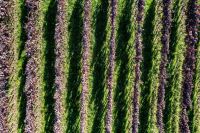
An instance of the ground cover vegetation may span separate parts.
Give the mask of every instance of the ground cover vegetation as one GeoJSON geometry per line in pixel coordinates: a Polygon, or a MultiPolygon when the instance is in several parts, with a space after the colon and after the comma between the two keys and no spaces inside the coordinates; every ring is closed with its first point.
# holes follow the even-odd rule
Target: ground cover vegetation
{"type": "Polygon", "coordinates": [[[41,133],[45,132],[50,133],[54,132],[57,133],[130,133],[200,133],[200,21],[200,0],[0,0],[0,132],[5,133],[41,133]]]}

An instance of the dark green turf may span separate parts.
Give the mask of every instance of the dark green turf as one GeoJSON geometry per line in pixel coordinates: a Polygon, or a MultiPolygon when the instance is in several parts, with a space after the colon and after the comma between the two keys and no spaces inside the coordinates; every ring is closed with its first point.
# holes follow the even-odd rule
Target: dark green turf
{"type": "Polygon", "coordinates": [[[55,90],[54,86],[55,74],[54,68],[55,60],[55,56],[54,52],[55,44],[54,36],[55,28],[56,10],[56,4],[55,0],[51,0],[47,11],[45,15],[45,22],[46,22],[43,27],[45,27],[44,33],[44,37],[46,41],[45,54],[45,61],[44,76],[45,88],[44,86],[45,96],[44,95],[45,103],[45,125],[45,131],[49,133],[52,132],[53,132],[53,126],[55,113],[54,112],[54,100],[53,98],[55,90]]]}

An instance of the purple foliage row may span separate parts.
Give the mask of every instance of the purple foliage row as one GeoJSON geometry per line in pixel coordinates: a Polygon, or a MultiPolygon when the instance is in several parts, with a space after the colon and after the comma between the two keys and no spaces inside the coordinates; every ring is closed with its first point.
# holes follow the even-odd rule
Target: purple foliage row
{"type": "Polygon", "coordinates": [[[11,2],[8,0],[2,0],[4,1],[0,1],[0,132],[7,133],[8,133],[8,124],[7,120],[8,112],[8,98],[6,90],[8,82],[10,72],[9,68],[10,64],[11,49],[10,49],[12,41],[11,32],[7,24],[9,23],[9,11],[11,6],[11,2]]]}
{"type": "Polygon", "coordinates": [[[139,90],[140,86],[141,72],[142,52],[142,25],[144,16],[144,12],[145,0],[138,0],[137,7],[137,19],[136,17],[137,25],[136,37],[135,44],[136,52],[135,63],[136,61],[135,74],[134,90],[133,101],[133,107],[132,124],[132,133],[136,133],[138,132],[139,120],[139,90]]]}
{"type": "Polygon", "coordinates": [[[25,27],[27,39],[25,46],[25,49],[27,58],[27,62],[25,71],[26,77],[25,89],[26,101],[26,108],[25,127],[25,132],[28,133],[36,132],[36,121],[35,123],[36,117],[36,113],[35,109],[37,105],[36,106],[36,102],[38,91],[38,81],[39,79],[37,74],[38,70],[38,60],[39,48],[38,44],[39,40],[38,32],[36,29],[36,25],[38,14],[39,0],[26,0],[25,3],[25,7],[26,5],[28,15],[27,17],[27,21],[25,27]]]}
{"type": "Polygon", "coordinates": [[[57,0],[57,8],[56,21],[55,34],[54,39],[55,37],[55,42],[56,46],[55,51],[56,58],[55,63],[55,93],[54,97],[55,101],[55,108],[54,106],[55,113],[54,132],[58,133],[63,132],[62,129],[62,124],[61,124],[63,108],[62,105],[62,99],[61,99],[63,91],[64,91],[65,87],[64,81],[65,79],[64,74],[65,76],[64,67],[64,66],[65,50],[64,51],[65,45],[64,41],[65,33],[65,18],[66,14],[65,5],[66,5],[65,0],[57,0]]]}
{"type": "Polygon", "coordinates": [[[87,104],[86,102],[87,102],[88,89],[88,85],[89,79],[88,80],[89,72],[89,54],[90,36],[90,20],[91,4],[91,0],[85,0],[84,5],[84,10],[83,27],[83,50],[82,59],[83,57],[82,66],[83,66],[82,71],[82,84],[81,101],[81,120],[80,118],[81,124],[80,131],[81,133],[85,133],[86,131],[86,122],[87,112],[86,108],[87,104]]]}
{"type": "Polygon", "coordinates": [[[106,133],[111,133],[112,129],[112,101],[113,97],[112,99],[113,80],[114,67],[115,53],[115,26],[116,16],[116,12],[117,0],[111,0],[111,29],[110,46],[109,60],[108,73],[107,85],[108,87],[108,96],[106,117],[106,133]]]}
{"type": "Polygon", "coordinates": [[[195,67],[196,57],[195,59],[196,50],[198,39],[198,24],[197,5],[197,0],[189,0],[187,10],[186,29],[187,37],[186,35],[185,41],[187,46],[186,50],[185,61],[183,68],[183,75],[184,77],[182,95],[183,95],[182,102],[182,109],[180,125],[181,132],[188,133],[190,132],[188,124],[189,120],[187,112],[191,108],[192,104],[191,97],[193,86],[193,82],[195,67]]]}
{"type": "Polygon", "coordinates": [[[170,11],[171,0],[163,0],[162,3],[163,3],[163,7],[162,12],[163,12],[162,23],[163,28],[162,29],[162,34],[161,41],[162,45],[161,54],[161,61],[160,65],[159,82],[158,95],[157,112],[157,122],[158,128],[160,133],[162,133],[164,132],[163,117],[163,112],[165,107],[165,103],[164,99],[165,93],[166,84],[167,74],[166,67],[168,62],[169,46],[170,31],[171,25],[171,9],[170,11]]]}

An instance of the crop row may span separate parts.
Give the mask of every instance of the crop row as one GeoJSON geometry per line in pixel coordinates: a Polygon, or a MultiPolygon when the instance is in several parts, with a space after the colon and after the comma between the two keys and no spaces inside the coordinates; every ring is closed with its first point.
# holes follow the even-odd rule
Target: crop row
{"type": "Polygon", "coordinates": [[[162,2],[163,6],[162,13],[163,11],[162,24],[162,34],[161,41],[162,45],[161,54],[161,59],[159,71],[160,71],[159,76],[159,82],[158,95],[157,112],[157,122],[159,130],[160,133],[164,132],[163,117],[163,113],[165,106],[165,92],[166,88],[167,72],[168,57],[169,51],[169,41],[170,37],[171,19],[171,9],[170,11],[171,1],[169,0],[163,0],[162,2]]]}
{"type": "Polygon", "coordinates": [[[106,131],[107,133],[111,133],[112,131],[112,117],[113,99],[113,82],[115,63],[115,46],[116,48],[115,33],[116,17],[117,0],[111,0],[111,11],[110,20],[111,28],[110,32],[111,32],[109,48],[109,61],[108,70],[107,83],[108,93],[107,104],[106,121],[106,131]]]}
{"type": "Polygon", "coordinates": [[[9,13],[9,12],[11,9],[11,1],[4,1],[4,0],[0,2],[0,132],[4,132],[7,133],[9,132],[8,127],[8,117],[9,113],[8,102],[8,94],[7,92],[8,82],[10,74],[11,57],[12,37],[12,31],[10,27],[10,23],[11,17],[9,13]]]}
{"type": "Polygon", "coordinates": [[[64,92],[65,90],[66,79],[65,74],[65,68],[64,70],[65,64],[65,60],[66,56],[65,51],[65,33],[66,35],[65,23],[66,11],[65,13],[66,7],[66,1],[64,0],[60,0],[58,1],[57,2],[57,9],[56,18],[55,37],[55,45],[56,43],[55,52],[55,74],[55,96],[54,94],[55,102],[55,108],[54,106],[55,113],[54,132],[63,132],[62,119],[64,118],[62,118],[64,114],[64,106],[62,101],[64,92]]]}
{"type": "Polygon", "coordinates": [[[196,52],[198,40],[198,19],[198,15],[196,14],[197,8],[197,1],[193,0],[189,0],[188,3],[187,8],[186,31],[187,34],[185,40],[187,45],[186,48],[186,55],[183,68],[183,74],[184,78],[183,83],[182,102],[181,121],[181,132],[190,132],[189,125],[189,119],[188,112],[192,106],[192,101],[191,96],[192,98],[192,93],[194,86],[193,81],[195,72],[196,58],[196,52]]]}
{"type": "Polygon", "coordinates": [[[38,32],[39,32],[36,27],[37,23],[39,7],[39,0],[36,1],[32,0],[27,0],[25,1],[25,5],[27,12],[28,16],[27,17],[27,21],[25,25],[25,27],[27,39],[25,46],[25,50],[27,59],[27,62],[25,70],[26,79],[25,84],[26,107],[26,114],[24,122],[25,122],[25,132],[29,133],[30,132],[36,132],[37,130],[36,120],[38,116],[37,117],[37,112],[35,111],[38,105],[37,106],[38,94],[38,85],[39,79],[38,75],[39,63],[39,44],[39,37],[40,39],[38,32]]]}
{"type": "Polygon", "coordinates": [[[136,17],[137,25],[137,29],[135,37],[136,38],[135,43],[136,54],[135,61],[136,64],[135,69],[135,77],[133,97],[133,110],[132,127],[132,131],[133,133],[137,133],[138,132],[139,122],[139,99],[140,95],[139,92],[141,80],[141,71],[142,53],[142,49],[143,45],[142,44],[142,28],[144,17],[144,13],[145,1],[143,0],[139,0],[137,4],[137,19],[136,17]]]}

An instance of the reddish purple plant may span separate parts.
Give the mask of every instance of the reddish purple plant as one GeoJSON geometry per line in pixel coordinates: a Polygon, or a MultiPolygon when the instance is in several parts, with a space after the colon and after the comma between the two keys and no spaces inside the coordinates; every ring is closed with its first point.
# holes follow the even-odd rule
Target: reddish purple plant
{"type": "Polygon", "coordinates": [[[132,124],[132,133],[136,133],[138,132],[139,120],[139,94],[140,83],[141,75],[141,69],[142,55],[142,25],[144,16],[144,12],[145,0],[139,0],[137,4],[137,20],[136,18],[137,24],[136,38],[135,43],[136,52],[135,63],[136,61],[135,74],[134,90],[133,101],[133,107],[132,124]]]}
{"type": "Polygon", "coordinates": [[[116,46],[115,39],[115,26],[116,16],[116,12],[117,0],[111,0],[111,29],[110,46],[109,62],[108,75],[107,85],[108,89],[108,98],[106,117],[106,133],[111,133],[112,131],[112,104],[113,96],[112,92],[113,86],[113,80],[114,68],[115,64],[114,66],[115,56],[115,44],[116,46]]]}
{"type": "Polygon", "coordinates": [[[81,101],[81,124],[80,131],[81,133],[85,133],[86,131],[86,119],[87,115],[86,112],[87,104],[88,86],[89,78],[88,80],[89,72],[89,54],[90,36],[90,20],[91,4],[91,0],[85,0],[84,6],[84,10],[83,27],[83,52],[82,59],[83,57],[82,67],[83,65],[82,72],[82,84],[81,101]]]}
{"type": "Polygon", "coordinates": [[[66,6],[65,0],[57,0],[57,11],[56,18],[55,37],[55,42],[56,46],[55,51],[56,58],[55,63],[55,90],[56,88],[54,97],[55,101],[55,105],[54,109],[55,113],[54,132],[63,132],[62,128],[62,124],[61,122],[63,114],[61,113],[64,111],[62,105],[62,94],[64,93],[65,87],[65,74],[64,70],[65,50],[65,43],[64,39],[65,35],[65,22],[66,10],[65,6],[66,6]]]}
{"type": "Polygon", "coordinates": [[[7,87],[9,77],[10,73],[11,57],[11,46],[12,40],[11,29],[10,29],[8,24],[10,20],[9,9],[10,11],[11,5],[11,1],[8,1],[4,0],[0,2],[0,132],[6,133],[10,132],[8,130],[8,104],[7,87]]]}
{"type": "Polygon", "coordinates": [[[26,33],[27,37],[27,40],[25,46],[26,54],[27,58],[26,71],[25,69],[26,77],[25,89],[26,101],[26,108],[25,127],[25,132],[28,133],[32,132],[36,132],[36,122],[35,124],[36,117],[36,113],[34,109],[37,107],[36,102],[38,91],[38,83],[39,78],[37,74],[38,70],[38,65],[39,56],[38,58],[39,52],[39,48],[38,44],[39,40],[38,32],[36,29],[36,25],[38,14],[38,12],[39,0],[26,0],[25,3],[25,7],[26,5],[28,15],[27,18],[27,22],[25,26],[26,33]]]}
{"type": "Polygon", "coordinates": [[[162,12],[163,10],[162,24],[163,26],[162,31],[161,44],[162,42],[161,59],[160,68],[159,81],[158,96],[157,113],[157,122],[158,128],[160,133],[162,133],[164,132],[163,117],[163,113],[165,105],[164,96],[165,98],[165,92],[166,84],[167,74],[166,67],[168,62],[169,46],[170,31],[171,25],[171,13],[170,8],[171,0],[163,0],[162,3],[163,3],[163,7],[162,12]]]}
{"type": "Polygon", "coordinates": [[[183,72],[184,77],[182,95],[182,109],[180,125],[180,131],[186,133],[190,133],[189,125],[188,124],[189,120],[187,112],[191,107],[192,106],[191,97],[193,86],[193,82],[195,67],[196,58],[195,57],[196,53],[195,53],[197,45],[198,39],[198,15],[196,14],[197,8],[197,0],[189,0],[187,10],[186,29],[187,36],[186,37],[185,41],[187,45],[185,60],[184,67],[183,65],[184,74],[183,72]]]}

